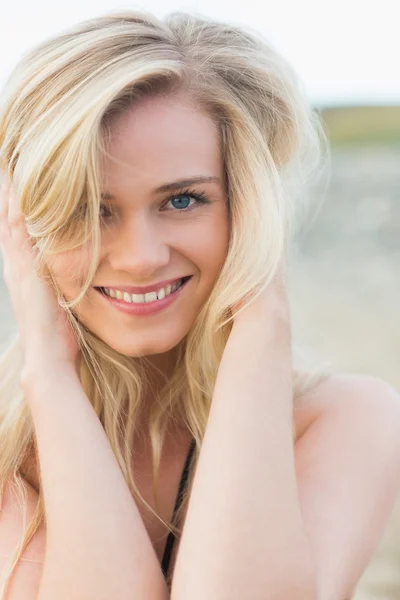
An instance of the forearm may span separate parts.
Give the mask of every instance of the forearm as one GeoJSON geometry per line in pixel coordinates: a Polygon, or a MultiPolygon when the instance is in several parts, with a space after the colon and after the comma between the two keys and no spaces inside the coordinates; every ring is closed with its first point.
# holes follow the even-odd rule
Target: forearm
{"type": "Polygon", "coordinates": [[[36,375],[34,383],[25,384],[36,432],[47,525],[46,554],[38,600],[86,600],[93,598],[100,600],[114,598],[120,600],[166,600],[168,593],[156,556],[139,513],[105,433],[75,374],[49,372],[36,375]]]}
{"type": "Polygon", "coordinates": [[[278,314],[264,323],[249,320],[240,322],[238,329],[235,323],[220,365],[205,436],[197,469],[176,565],[171,596],[173,600],[212,598],[216,600],[254,599],[313,600],[314,580],[310,549],[301,514],[296,481],[292,429],[292,386],[289,338],[278,314]]]}

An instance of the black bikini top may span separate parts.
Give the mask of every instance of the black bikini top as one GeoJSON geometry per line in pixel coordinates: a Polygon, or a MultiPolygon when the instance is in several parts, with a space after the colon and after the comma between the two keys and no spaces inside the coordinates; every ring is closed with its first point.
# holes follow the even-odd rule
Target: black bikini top
{"type": "MultiPolygon", "coordinates": [[[[172,519],[173,524],[176,525],[175,520],[176,514],[182,502],[188,479],[189,471],[196,443],[194,438],[191,443],[182,474],[180,482],[172,519]]],[[[167,578],[170,561],[175,540],[175,536],[171,531],[168,536],[161,564],[162,570],[165,578],[167,578]]]]}

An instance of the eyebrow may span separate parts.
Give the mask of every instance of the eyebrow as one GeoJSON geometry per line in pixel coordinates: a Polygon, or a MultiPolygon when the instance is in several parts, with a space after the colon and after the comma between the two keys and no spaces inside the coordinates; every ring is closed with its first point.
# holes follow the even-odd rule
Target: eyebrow
{"type": "MultiPolygon", "coordinates": [[[[214,176],[194,176],[191,177],[164,184],[160,186],[153,190],[152,194],[156,194],[186,187],[194,184],[201,183],[214,183],[221,184],[221,178],[214,176]]],[[[106,191],[101,195],[103,199],[108,200],[112,200],[116,198],[113,195],[106,191]]]]}

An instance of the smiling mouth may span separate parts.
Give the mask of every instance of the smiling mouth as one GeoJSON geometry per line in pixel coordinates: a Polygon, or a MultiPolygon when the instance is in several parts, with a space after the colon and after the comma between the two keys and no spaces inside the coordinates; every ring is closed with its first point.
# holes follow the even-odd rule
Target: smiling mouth
{"type": "Polygon", "coordinates": [[[129,304],[143,305],[156,302],[165,298],[173,294],[181,288],[186,282],[190,280],[192,276],[187,276],[178,280],[173,284],[159,290],[150,292],[145,294],[132,294],[103,287],[96,287],[95,289],[103,295],[109,298],[129,304]]]}

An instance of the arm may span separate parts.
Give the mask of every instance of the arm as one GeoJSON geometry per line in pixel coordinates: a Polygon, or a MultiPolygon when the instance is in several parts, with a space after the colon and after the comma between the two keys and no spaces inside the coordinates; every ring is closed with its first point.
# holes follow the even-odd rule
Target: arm
{"type": "Polygon", "coordinates": [[[72,372],[52,370],[50,365],[46,372],[33,371],[33,375],[25,384],[36,432],[47,527],[46,553],[38,600],[86,600],[90,598],[128,600],[167,599],[168,591],[154,551],[141,518],[98,417],[84,393],[77,376],[72,372]]]}
{"type": "Polygon", "coordinates": [[[25,223],[9,181],[5,183],[0,193],[0,240],[4,261],[4,278],[10,291],[24,353],[22,383],[26,400],[30,408],[35,429],[47,525],[45,557],[38,599],[43,600],[118,600],[165,600],[168,596],[166,584],[137,507],[131,495],[101,424],[80,383],[76,370],[78,347],[74,334],[50,287],[37,275],[35,250],[26,231],[25,223]]]}
{"type": "Polygon", "coordinates": [[[315,577],[310,545],[306,533],[301,512],[296,478],[292,428],[292,393],[290,335],[287,307],[281,290],[270,287],[263,296],[258,298],[235,319],[219,368],[212,404],[179,549],[172,585],[172,600],[212,598],[216,600],[268,599],[281,600],[310,600],[314,598],[315,577]]]}
{"type": "Polygon", "coordinates": [[[172,591],[172,600],[181,600],[188,594],[195,599],[208,595],[216,599],[254,598],[292,600],[350,600],[360,577],[370,561],[384,531],[400,489],[400,396],[391,386],[374,378],[345,375],[331,377],[312,391],[295,414],[299,422],[307,423],[292,452],[288,423],[290,419],[285,398],[290,393],[284,390],[289,377],[284,356],[289,354],[284,314],[263,329],[250,321],[240,334],[236,328],[236,349],[232,349],[235,338],[230,338],[221,365],[226,371],[219,370],[210,418],[195,480],[175,569],[172,591]],[[269,331],[271,337],[268,345],[264,333],[269,331]],[[295,467],[297,486],[294,481],[293,466],[295,467]],[[224,406],[222,390],[227,394],[224,406]]]}

